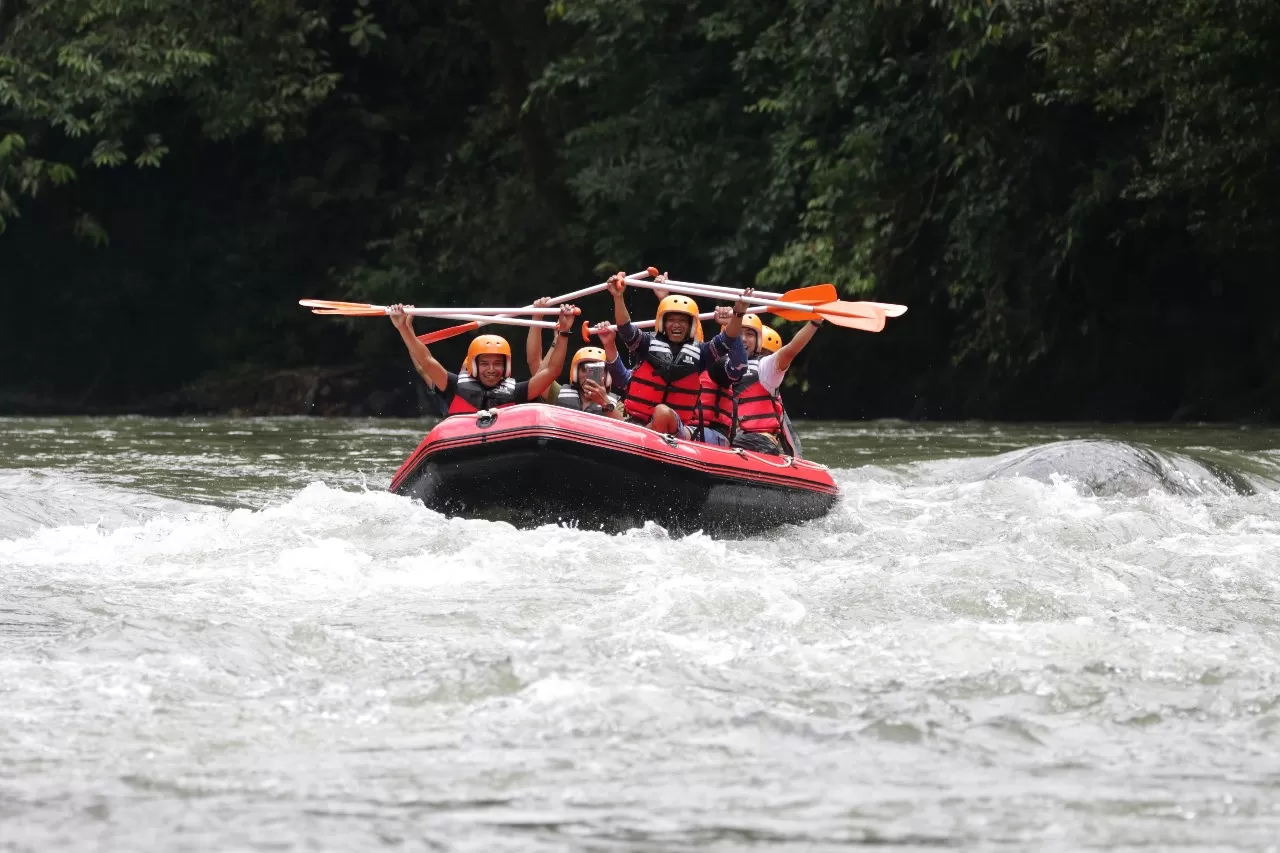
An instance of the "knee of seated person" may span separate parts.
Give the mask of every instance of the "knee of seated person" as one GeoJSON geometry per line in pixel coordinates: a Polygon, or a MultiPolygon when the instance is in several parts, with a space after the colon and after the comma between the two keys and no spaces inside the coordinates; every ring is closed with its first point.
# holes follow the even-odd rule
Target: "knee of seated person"
{"type": "Polygon", "coordinates": [[[665,404],[659,404],[654,409],[649,424],[650,428],[656,431],[668,434],[674,434],[680,426],[680,421],[675,411],[665,404]]]}

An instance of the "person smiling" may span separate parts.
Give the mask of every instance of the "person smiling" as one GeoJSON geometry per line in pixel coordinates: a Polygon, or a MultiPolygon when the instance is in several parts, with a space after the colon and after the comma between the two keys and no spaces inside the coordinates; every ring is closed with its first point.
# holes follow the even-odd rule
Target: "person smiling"
{"type": "MultiPolygon", "coordinates": [[[[604,364],[606,350],[586,346],[576,352],[570,362],[568,385],[563,385],[558,381],[553,382],[541,398],[542,402],[618,419],[624,418],[621,404],[616,396],[610,392],[611,379],[604,364]],[[589,371],[601,381],[596,381],[587,375],[589,371]],[[603,370],[592,370],[597,365],[603,370]]],[[[526,361],[531,375],[535,375],[553,354],[549,352],[543,355],[541,328],[529,327],[526,343],[526,361]]],[[[546,307],[550,301],[547,296],[534,301],[535,307],[546,307]]]]}
{"type": "MultiPolygon", "coordinates": [[[[727,379],[735,382],[746,372],[746,355],[739,334],[747,306],[741,299],[735,303],[725,329],[709,342],[697,343],[698,306],[689,296],[668,295],[659,302],[654,334],[633,327],[624,299],[626,285],[625,274],[620,272],[610,279],[608,290],[613,297],[617,339],[639,362],[625,382],[625,418],[659,432],[685,439],[692,437],[684,422],[692,419],[699,396],[701,375],[720,359],[726,358],[727,379]]],[[[624,385],[615,379],[614,390],[623,390],[624,385]]]]}
{"type": "Polygon", "coordinates": [[[518,382],[512,378],[512,352],[508,342],[498,335],[481,335],[473,340],[468,349],[463,373],[457,374],[447,370],[414,334],[412,315],[405,313],[406,305],[391,305],[390,320],[400,334],[418,373],[443,396],[449,415],[470,413],[533,401],[542,396],[562,370],[572,323],[578,312],[573,305],[562,305],[557,321],[555,343],[549,356],[528,381],[518,382]]]}

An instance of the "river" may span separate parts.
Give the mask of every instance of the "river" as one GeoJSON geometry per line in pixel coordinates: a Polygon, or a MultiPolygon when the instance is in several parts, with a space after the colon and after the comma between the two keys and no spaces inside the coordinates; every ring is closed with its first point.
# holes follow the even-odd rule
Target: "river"
{"type": "MultiPolygon", "coordinates": [[[[672,536],[652,525],[620,535],[443,517],[384,491],[391,474],[424,432],[421,422],[303,419],[0,419],[0,850],[808,851],[937,848],[1024,850],[1280,850],[1280,432],[1266,429],[874,423],[800,425],[810,457],[833,467],[843,497],[827,519],[746,540],[672,536]]],[[[566,475],[566,487],[608,491],[566,475]]]]}

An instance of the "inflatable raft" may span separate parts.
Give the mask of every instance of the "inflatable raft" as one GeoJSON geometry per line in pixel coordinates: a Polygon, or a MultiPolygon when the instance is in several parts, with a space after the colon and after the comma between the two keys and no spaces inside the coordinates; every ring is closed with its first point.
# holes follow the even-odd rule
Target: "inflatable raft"
{"type": "Polygon", "coordinates": [[[653,521],[675,533],[702,530],[714,535],[739,535],[783,524],[804,522],[826,515],[839,497],[837,487],[826,467],[811,462],[679,440],[622,421],[549,405],[527,404],[444,419],[430,432],[395,474],[390,491],[422,500],[428,507],[449,515],[507,520],[521,527],[557,522],[613,532],[653,521]]]}

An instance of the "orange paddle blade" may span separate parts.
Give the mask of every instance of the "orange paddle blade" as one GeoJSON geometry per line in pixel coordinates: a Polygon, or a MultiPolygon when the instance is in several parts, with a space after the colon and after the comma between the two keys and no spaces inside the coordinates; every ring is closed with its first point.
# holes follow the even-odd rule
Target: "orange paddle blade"
{"type": "Polygon", "coordinates": [[[386,316],[386,310],[368,307],[364,308],[312,308],[312,314],[328,316],[386,316]]]}
{"type": "Polygon", "coordinates": [[[834,325],[870,332],[879,332],[883,330],[886,322],[884,316],[877,319],[836,314],[828,314],[824,312],[822,316],[826,321],[834,325]]]}
{"type": "MultiPolygon", "coordinates": [[[[838,298],[834,286],[829,284],[824,284],[787,291],[776,300],[796,304],[807,304],[816,305],[837,302],[838,298]]],[[[795,309],[767,308],[760,306],[749,306],[749,311],[756,314],[769,311],[784,319],[804,322],[813,318],[812,313],[795,309]]]]}
{"type": "Polygon", "coordinates": [[[786,292],[778,301],[797,303],[818,304],[839,301],[839,295],[835,287],[828,283],[794,289],[786,292]]]}
{"type": "Polygon", "coordinates": [[[838,300],[820,304],[815,304],[813,312],[796,309],[769,309],[776,315],[785,319],[799,321],[806,321],[812,319],[814,312],[820,313],[824,316],[839,316],[868,319],[879,321],[883,320],[886,315],[884,311],[873,303],[861,302],[848,302],[838,300]]]}
{"type": "Polygon", "coordinates": [[[806,321],[821,317],[835,325],[872,332],[882,331],[885,325],[885,315],[877,310],[878,316],[866,316],[874,313],[870,310],[862,309],[855,311],[844,310],[849,306],[857,304],[837,301],[814,306],[811,313],[794,309],[767,309],[772,313],[784,319],[799,321],[806,321]]]}
{"type": "Polygon", "coordinates": [[[309,299],[300,299],[299,304],[305,307],[329,309],[372,309],[376,307],[368,303],[359,303],[329,300],[309,299]]]}
{"type": "Polygon", "coordinates": [[[892,318],[901,316],[907,312],[907,306],[898,304],[877,302],[872,302],[867,304],[875,305],[884,311],[886,317],[892,318]]]}
{"type": "Polygon", "coordinates": [[[469,322],[417,336],[419,341],[428,345],[479,329],[481,324],[475,321],[469,322]]]}
{"type": "Polygon", "coordinates": [[[783,319],[798,322],[804,322],[817,318],[816,313],[794,309],[768,308],[761,307],[760,311],[767,311],[783,319]]]}

